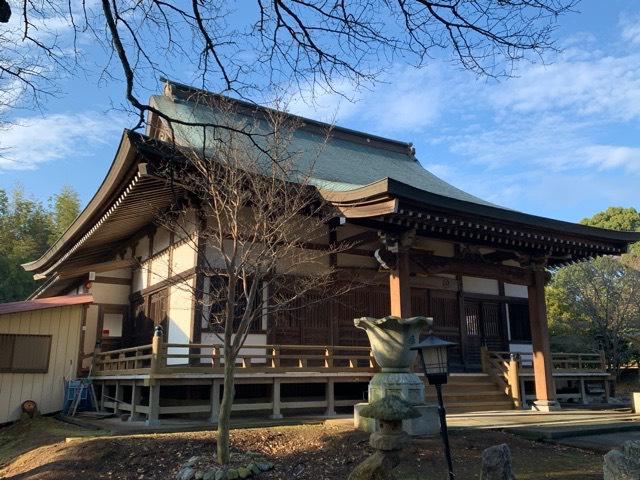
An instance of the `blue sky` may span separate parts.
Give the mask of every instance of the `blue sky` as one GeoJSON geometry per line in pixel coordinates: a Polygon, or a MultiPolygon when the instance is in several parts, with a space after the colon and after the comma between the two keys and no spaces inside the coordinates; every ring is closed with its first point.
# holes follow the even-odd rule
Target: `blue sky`
{"type": "MultiPolygon", "coordinates": [[[[341,87],[355,102],[329,94],[317,94],[315,104],[296,97],[289,106],[296,113],[322,120],[334,120],[340,125],[414,143],[418,157],[425,167],[456,186],[488,200],[518,210],[574,222],[612,205],[640,207],[640,3],[618,0],[603,2],[584,0],[579,6],[580,12],[563,17],[556,34],[562,53],[547,56],[545,64],[520,63],[515,78],[497,81],[480,78],[453,65],[436,59],[421,71],[398,63],[373,90],[356,91],[346,84],[341,87]]],[[[79,193],[83,202],[88,201],[102,180],[114,155],[122,129],[133,125],[135,120],[122,111],[123,83],[101,80],[97,66],[94,72],[60,81],[61,95],[48,101],[41,112],[22,110],[12,112],[13,125],[0,132],[0,147],[6,148],[0,162],[0,188],[10,188],[19,183],[31,194],[44,200],[65,185],[72,185],[79,193]]],[[[83,45],[87,55],[101,58],[98,46],[83,45]]],[[[121,75],[115,64],[112,74],[121,75]]],[[[177,72],[185,66],[176,65],[177,72]]]]}

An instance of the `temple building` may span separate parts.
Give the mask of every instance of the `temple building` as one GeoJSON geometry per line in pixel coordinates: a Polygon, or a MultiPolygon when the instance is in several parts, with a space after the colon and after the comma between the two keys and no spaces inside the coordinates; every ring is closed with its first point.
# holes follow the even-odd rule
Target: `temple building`
{"type": "MultiPolygon", "coordinates": [[[[237,372],[237,397],[233,412],[278,416],[301,409],[317,409],[329,414],[348,409],[362,399],[368,380],[376,370],[364,332],[353,327],[353,318],[364,316],[433,316],[435,334],[458,345],[449,352],[453,374],[445,398],[451,412],[496,410],[532,406],[544,412],[559,407],[559,401],[594,402],[594,391],[607,392],[609,375],[599,353],[555,355],[550,350],[544,291],[549,269],[603,255],[619,255],[640,238],[638,233],[612,231],[531,215],[492,204],[452,186],[423,168],[412,145],[291,115],[300,125],[292,136],[291,147],[306,153],[323,142],[312,175],[319,194],[336,209],[336,216],[327,228],[327,242],[349,242],[350,248],[328,259],[336,269],[368,276],[371,285],[281,317],[265,315],[251,327],[237,372]],[[385,265],[384,255],[394,257],[385,265]]],[[[198,284],[200,254],[198,228],[179,236],[157,224],[155,217],[175,200],[171,186],[150,167],[166,157],[167,149],[178,148],[167,140],[174,137],[179,146],[198,148],[202,141],[195,125],[216,121],[215,95],[168,81],[163,92],[149,101],[157,113],[150,113],[145,134],[125,130],[104,181],[79,217],[43,256],[23,266],[43,282],[31,300],[91,293],[93,300],[83,318],[79,372],[94,377],[102,407],[153,423],[172,415],[209,416],[215,420],[219,405],[222,376],[218,340],[198,314],[197,302],[180,283],[198,284]],[[164,338],[151,342],[155,325],[164,325],[164,338]],[[166,118],[182,120],[169,125],[166,118]]],[[[250,120],[266,117],[271,110],[229,98],[236,115],[250,120]]]]}

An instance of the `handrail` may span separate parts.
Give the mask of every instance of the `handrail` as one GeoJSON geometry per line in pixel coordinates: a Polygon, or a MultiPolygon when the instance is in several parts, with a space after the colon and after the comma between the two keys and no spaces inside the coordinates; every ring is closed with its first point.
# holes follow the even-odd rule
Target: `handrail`
{"type": "Polygon", "coordinates": [[[483,372],[489,375],[493,380],[512,400],[514,407],[520,408],[522,404],[519,376],[520,360],[518,355],[510,352],[494,352],[488,350],[484,345],[481,349],[481,360],[483,372]]]}
{"type": "MultiPolygon", "coordinates": [[[[223,345],[196,343],[164,343],[160,337],[153,337],[153,344],[102,352],[96,352],[94,365],[96,374],[105,375],[143,369],[151,374],[168,373],[179,370],[183,373],[185,368],[191,371],[222,371],[225,357],[223,345]]],[[[313,371],[320,371],[335,368],[351,371],[372,371],[377,368],[370,348],[360,346],[292,345],[244,344],[236,358],[240,369],[256,369],[272,371],[297,369],[313,371]]]]}

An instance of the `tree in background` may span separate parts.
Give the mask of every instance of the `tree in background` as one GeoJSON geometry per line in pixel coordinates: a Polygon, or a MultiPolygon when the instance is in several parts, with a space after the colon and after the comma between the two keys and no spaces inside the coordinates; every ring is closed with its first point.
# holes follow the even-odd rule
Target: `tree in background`
{"type": "MultiPolygon", "coordinates": [[[[621,365],[630,361],[636,353],[628,339],[630,335],[640,332],[640,261],[640,244],[634,244],[628,254],[618,257],[604,257],[563,267],[554,273],[552,281],[547,288],[547,303],[552,345],[555,350],[569,351],[603,350],[609,367],[618,376],[621,365]]],[[[589,218],[583,219],[581,223],[596,227],[640,232],[640,213],[634,208],[611,207],[589,218]]]]}
{"type": "Polygon", "coordinates": [[[22,187],[16,187],[10,193],[0,188],[0,302],[4,302],[22,300],[35,290],[37,283],[30,274],[22,269],[21,264],[38,257],[44,253],[57,238],[58,232],[63,232],[78,214],[79,202],[77,195],[70,187],[65,187],[60,193],[52,198],[49,208],[45,208],[42,203],[27,196],[22,187]]]}
{"type": "Polygon", "coordinates": [[[585,350],[599,349],[603,350],[609,367],[617,376],[621,366],[631,360],[633,353],[628,336],[640,332],[640,272],[626,266],[615,257],[600,257],[591,261],[574,264],[563,268],[556,272],[551,283],[548,287],[549,314],[554,344],[564,349],[585,350]]]}
{"type": "Polygon", "coordinates": [[[49,199],[49,211],[51,212],[52,230],[50,240],[51,245],[60,237],[79,214],[80,206],[79,198],[77,193],[71,186],[63,186],[60,192],[49,199]]]}
{"type": "MultiPolygon", "coordinates": [[[[627,208],[621,207],[611,207],[590,217],[583,219],[580,223],[591,226],[609,229],[627,231],[640,231],[640,212],[632,207],[627,208]]],[[[640,242],[631,246],[628,256],[637,258],[625,258],[628,260],[637,260],[640,255],[640,242]]],[[[639,262],[633,262],[637,265],[639,262]]]]}

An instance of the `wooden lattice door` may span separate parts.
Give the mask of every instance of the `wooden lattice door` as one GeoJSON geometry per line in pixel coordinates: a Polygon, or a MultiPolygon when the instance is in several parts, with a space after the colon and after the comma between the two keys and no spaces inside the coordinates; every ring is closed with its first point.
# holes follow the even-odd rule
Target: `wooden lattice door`
{"type": "Polygon", "coordinates": [[[447,292],[431,291],[429,302],[429,316],[433,317],[434,321],[434,334],[448,341],[456,343],[457,344],[449,349],[449,356],[450,368],[455,371],[459,371],[463,369],[463,362],[461,344],[461,332],[460,325],[459,304],[457,295],[452,292],[447,292]]]}
{"type": "Polygon", "coordinates": [[[483,344],[490,350],[497,351],[501,351],[505,350],[506,339],[503,330],[503,325],[500,304],[495,302],[482,302],[482,314],[481,319],[483,344]]]}

